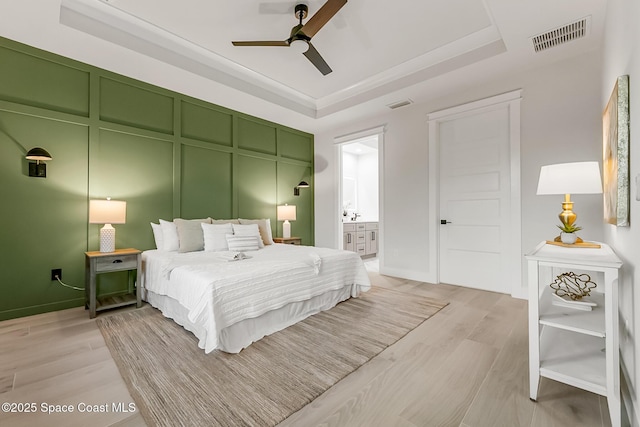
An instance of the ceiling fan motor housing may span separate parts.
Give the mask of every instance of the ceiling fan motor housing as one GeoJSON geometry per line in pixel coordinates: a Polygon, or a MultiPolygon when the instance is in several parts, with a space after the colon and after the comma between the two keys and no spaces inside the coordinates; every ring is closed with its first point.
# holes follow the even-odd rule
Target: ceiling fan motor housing
{"type": "Polygon", "coordinates": [[[306,18],[308,13],[308,6],[305,4],[297,4],[295,7],[295,14],[296,18],[300,19],[300,21],[306,18]]]}

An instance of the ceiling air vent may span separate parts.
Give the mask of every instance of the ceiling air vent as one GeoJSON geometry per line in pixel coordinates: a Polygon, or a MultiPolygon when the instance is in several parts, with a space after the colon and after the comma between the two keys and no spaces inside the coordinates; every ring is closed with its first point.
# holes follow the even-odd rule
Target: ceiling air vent
{"type": "Polygon", "coordinates": [[[539,52],[568,42],[577,39],[581,38],[587,35],[590,21],[590,16],[566,25],[532,37],[535,52],[539,52]]]}
{"type": "Polygon", "coordinates": [[[410,99],[405,99],[407,100],[404,100],[392,103],[387,105],[390,109],[394,109],[402,107],[408,105],[412,104],[414,102],[410,99]]]}

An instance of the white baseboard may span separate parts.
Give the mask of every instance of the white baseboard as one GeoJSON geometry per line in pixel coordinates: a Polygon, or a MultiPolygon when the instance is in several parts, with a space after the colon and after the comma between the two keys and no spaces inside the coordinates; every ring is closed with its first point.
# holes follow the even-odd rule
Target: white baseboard
{"type": "Polygon", "coordinates": [[[640,410],[636,407],[638,400],[635,392],[630,385],[633,382],[630,382],[628,372],[624,363],[624,361],[621,357],[620,361],[621,369],[621,385],[620,390],[623,403],[623,409],[626,409],[626,414],[623,412],[622,416],[623,426],[628,425],[634,427],[640,427],[640,421],[638,418],[638,414],[640,414],[640,410]]]}
{"type": "Polygon", "coordinates": [[[525,287],[520,287],[512,289],[512,294],[510,295],[514,298],[527,300],[528,298],[528,289],[525,287]]]}
{"type": "MultiPolygon", "coordinates": [[[[380,274],[411,280],[429,283],[438,283],[434,276],[435,275],[428,272],[397,268],[392,268],[380,265],[380,274]]],[[[515,289],[514,289],[511,295],[513,298],[524,299],[524,300],[528,299],[528,289],[525,287],[520,287],[515,289]]]]}
{"type": "Polygon", "coordinates": [[[386,267],[381,265],[380,268],[380,274],[386,275],[394,277],[423,282],[431,283],[435,282],[433,275],[427,272],[411,270],[407,269],[395,268],[386,267]]]}

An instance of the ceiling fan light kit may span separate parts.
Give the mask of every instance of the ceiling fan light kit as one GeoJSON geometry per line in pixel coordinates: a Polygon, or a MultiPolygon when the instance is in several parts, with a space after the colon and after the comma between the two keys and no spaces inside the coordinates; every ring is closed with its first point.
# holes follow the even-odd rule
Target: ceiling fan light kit
{"type": "Polygon", "coordinates": [[[311,43],[311,39],[347,2],[347,0],[329,0],[304,24],[301,22],[308,16],[308,6],[305,4],[297,4],[294,9],[295,16],[299,19],[299,24],[293,27],[288,39],[281,41],[232,41],[233,46],[270,46],[293,47],[295,51],[304,54],[311,63],[325,76],[333,71],[311,43]]]}
{"type": "Polygon", "coordinates": [[[294,39],[296,40],[292,40],[289,46],[290,47],[294,50],[299,53],[303,53],[303,54],[308,51],[309,47],[309,45],[307,41],[300,39],[294,39]]]}

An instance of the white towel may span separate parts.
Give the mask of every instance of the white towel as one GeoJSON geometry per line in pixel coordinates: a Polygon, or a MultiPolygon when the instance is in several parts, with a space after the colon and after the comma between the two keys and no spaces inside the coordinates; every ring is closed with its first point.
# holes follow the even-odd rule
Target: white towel
{"type": "Polygon", "coordinates": [[[229,261],[238,261],[251,258],[251,257],[247,255],[243,252],[231,251],[223,251],[221,252],[216,252],[216,256],[222,259],[229,261]]]}

